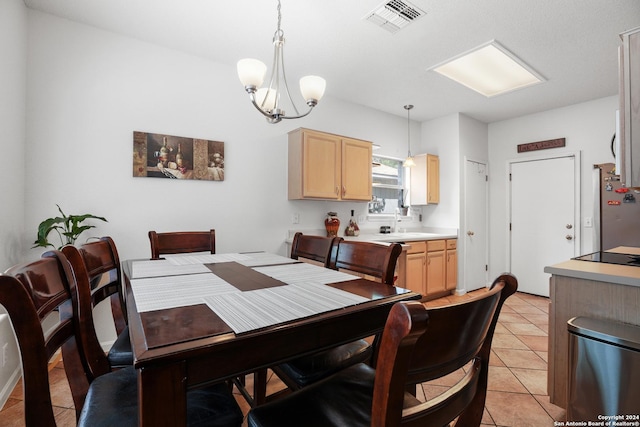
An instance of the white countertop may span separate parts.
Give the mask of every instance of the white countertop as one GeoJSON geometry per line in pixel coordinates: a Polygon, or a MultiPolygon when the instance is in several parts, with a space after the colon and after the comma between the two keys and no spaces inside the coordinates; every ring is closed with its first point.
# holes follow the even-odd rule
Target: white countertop
{"type": "MultiPolygon", "coordinates": [[[[434,232],[417,230],[408,230],[404,232],[397,232],[384,234],[371,231],[361,231],[360,236],[347,236],[341,235],[345,240],[356,241],[392,242],[400,242],[423,241],[431,240],[454,239],[458,238],[456,230],[445,230],[435,230],[434,232]]],[[[286,243],[291,243],[295,231],[290,230],[286,243]]],[[[325,235],[320,232],[307,231],[299,230],[306,234],[325,235]]]]}
{"type": "MultiPolygon", "coordinates": [[[[561,263],[545,267],[544,271],[550,274],[604,282],[640,287],[640,267],[576,260],[569,260],[561,263]]],[[[625,253],[627,254],[640,255],[640,248],[630,247],[620,247],[606,251],[608,252],[625,253]]]]}

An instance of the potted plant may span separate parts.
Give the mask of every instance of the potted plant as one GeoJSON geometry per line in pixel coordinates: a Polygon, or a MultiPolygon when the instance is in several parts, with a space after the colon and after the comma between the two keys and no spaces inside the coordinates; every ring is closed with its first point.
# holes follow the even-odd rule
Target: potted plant
{"type": "Polygon", "coordinates": [[[76,215],[66,215],[61,209],[58,204],[57,206],[61,216],[46,219],[39,224],[38,228],[37,239],[32,247],[33,248],[39,247],[60,249],[67,244],[74,244],[79,235],[83,232],[96,226],[82,223],[88,219],[94,219],[108,222],[105,218],[90,214],[76,215]],[[60,240],[60,245],[57,247],[47,239],[49,235],[54,229],[60,240]]]}

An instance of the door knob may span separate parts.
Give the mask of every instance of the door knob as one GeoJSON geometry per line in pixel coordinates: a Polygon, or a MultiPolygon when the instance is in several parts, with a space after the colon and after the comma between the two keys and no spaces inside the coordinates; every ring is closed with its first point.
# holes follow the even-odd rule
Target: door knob
{"type": "Polygon", "coordinates": [[[473,236],[475,233],[472,231],[467,231],[467,235],[469,236],[473,236]]]}
{"type": "Polygon", "coordinates": [[[568,229],[572,229],[572,224],[567,224],[566,227],[568,229]]]}
{"type": "Polygon", "coordinates": [[[573,236],[571,235],[567,235],[565,236],[566,240],[570,240],[569,241],[573,239],[573,236]]]}

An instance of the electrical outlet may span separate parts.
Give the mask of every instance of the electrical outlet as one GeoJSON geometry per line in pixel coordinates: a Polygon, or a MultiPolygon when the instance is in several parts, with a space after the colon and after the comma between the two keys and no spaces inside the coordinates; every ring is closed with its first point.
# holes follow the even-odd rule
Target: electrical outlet
{"type": "Polygon", "coordinates": [[[2,367],[4,368],[6,365],[8,361],[8,342],[6,342],[2,347],[2,367]]]}
{"type": "Polygon", "coordinates": [[[298,212],[294,212],[296,213],[293,213],[291,218],[292,222],[292,224],[299,224],[300,220],[300,214],[298,212]]]}
{"type": "Polygon", "coordinates": [[[590,217],[585,217],[584,222],[584,226],[587,227],[591,227],[593,226],[592,222],[592,218],[590,217]]]}
{"type": "Polygon", "coordinates": [[[366,216],[364,215],[359,215],[358,218],[358,223],[361,224],[365,222],[366,220],[366,216]]]}

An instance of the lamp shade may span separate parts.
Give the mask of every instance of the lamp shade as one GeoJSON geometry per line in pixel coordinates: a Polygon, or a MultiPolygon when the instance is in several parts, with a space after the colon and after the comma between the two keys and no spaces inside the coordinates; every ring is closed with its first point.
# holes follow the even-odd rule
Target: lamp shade
{"type": "Polygon", "coordinates": [[[413,167],[416,165],[414,160],[412,156],[408,156],[405,160],[403,164],[404,167],[413,167]]]}
{"type": "Polygon", "coordinates": [[[300,78],[300,89],[303,97],[306,101],[313,100],[317,102],[322,98],[325,91],[326,86],[326,82],[323,78],[316,76],[311,75],[300,78]]]}
{"type": "Polygon", "coordinates": [[[264,87],[266,88],[261,88],[257,90],[255,96],[256,100],[256,104],[264,111],[271,111],[275,108],[276,100],[276,96],[277,94],[275,90],[264,87]]]}
{"type": "Polygon", "coordinates": [[[237,67],[238,76],[241,82],[245,87],[249,86],[258,87],[262,85],[267,68],[264,63],[256,59],[247,58],[239,61],[238,60],[237,67]]]}

